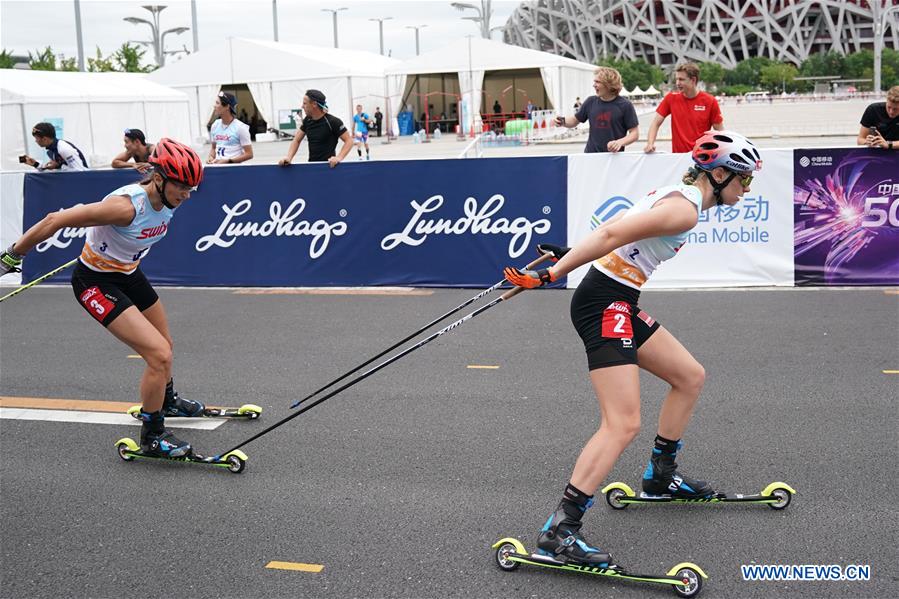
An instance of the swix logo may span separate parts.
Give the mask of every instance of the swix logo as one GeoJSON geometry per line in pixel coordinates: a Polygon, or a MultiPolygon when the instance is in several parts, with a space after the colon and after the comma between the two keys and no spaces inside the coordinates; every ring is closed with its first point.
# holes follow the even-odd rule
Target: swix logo
{"type": "MultiPolygon", "coordinates": [[[[36,252],[43,252],[51,248],[56,248],[63,249],[69,247],[73,240],[86,238],[88,227],[65,227],[55,232],[53,236],[35,246],[36,252]]],[[[80,203],[72,207],[84,205],[80,203]]],[[[64,210],[61,207],[59,211],[64,210]]]]}
{"type": "Polygon", "coordinates": [[[631,314],[631,308],[629,304],[617,301],[610,304],[607,309],[625,313],[627,314],[631,314]]]}
{"type": "Polygon", "coordinates": [[[694,111],[704,111],[706,110],[706,106],[704,105],[698,104],[694,106],[694,111]]]}
{"type": "Polygon", "coordinates": [[[271,203],[269,210],[270,219],[260,222],[248,221],[239,223],[237,218],[247,213],[252,206],[252,200],[244,199],[233,206],[222,205],[225,216],[214,234],[203,236],[197,240],[195,247],[198,252],[203,252],[214,246],[226,248],[231,247],[238,237],[305,236],[312,238],[309,250],[310,258],[315,259],[324,254],[333,236],[343,236],[348,230],[347,224],[342,221],[331,222],[321,219],[313,221],[305,220],[296,220],[306,209],[306,201],[298,197],[286,209],[282,209],[280,202],[275,201],[271,203]]]}
{"type": "Polygon", "coordinates": [[[167,230],[167,223],[163,223],[157,226],[142,229],[137,239],[146,239],[155,237],[160,236],[165,234],[167,230]]]}
{"type": "Polygon", "coordinates": [[[602,203],[594,212],[591,218],[590,226],[591,230],[595,230],[598,226],[616,216],[619,212],[627,210],[633,206],[633,202],[623,196],[613,196],[602,203]]]}
{"type": "MultiPolygon", "coordinates": [[[[530,220],[525,217],[511,219],[503,217],[493,218],[503,207],[505,202],[504,196],[495,193],[480,207],[476,198],[468,197],[463,204],[464,216],[454,220],[445,218],[427,219],[423,217],[440,209],[444,202],[443,196],[435,195],[420,203],[413,200],[410,204],[414,210],[412,217],[408,222],[402,232],[389,234],[381,240],[381,248],[387,252],[402,244],[417,246],[423,244],[430,235],[491,235],[512,234],[509,244],[509,256],[514,258],[522,255],[531,244],[531,240],[534,234],[544,234],[550,230],[551,222],[547,219],[530,220]]],[[[549,207],[544,207],[543,214],[549,214],[549,207]]]]}
{"type": "Polygon", "coordinates": [[[84,291],[80,297],[80,300],[83,304],[99,293],[99,288],[95,286],[84,291]]]}

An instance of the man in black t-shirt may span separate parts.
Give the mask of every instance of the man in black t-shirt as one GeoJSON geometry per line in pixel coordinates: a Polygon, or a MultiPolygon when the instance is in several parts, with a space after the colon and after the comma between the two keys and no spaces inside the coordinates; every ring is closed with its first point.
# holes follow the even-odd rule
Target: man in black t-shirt
{"type": "Polygon", "coordinates": [[[893,86],[888,91],[885,102],[872,103],[866,109],[860,121],[861,126],[857,141],[858,145],[865,145],[869,147],[891,150],[899,150],[899,109],[899,86],[893,86]]]}
{"type": "Polygon", "coordinates": [[[635,110],[631,102],[619,95],[623,85],[620,75],[617,70],[607,67],[598,67],[595,72],[593,85],[596,95],[586,98],[574,117],[556,116],[556,125],[570,128],[589,120],[589,136],[584,153],[613,152],[621,151],[639,138],[639,124],[635,110]]]}
{"type": "Polygon", "coordinates": [[[325,96],[320,90],[310,89],[304,95],[302,105],[305,116],[290,145],[287,156],[277,163],[281,166],[286,166],[290,164],[297,151],[302,140],[307,137],[309,141],[309,162],[327,162],[332,169],[345,158],[352,146],[350,135],[348,130],[340,119],[329,114],[325,96]],[[338,140],[344,141],[339,155],[334,155],[338,140]]]}

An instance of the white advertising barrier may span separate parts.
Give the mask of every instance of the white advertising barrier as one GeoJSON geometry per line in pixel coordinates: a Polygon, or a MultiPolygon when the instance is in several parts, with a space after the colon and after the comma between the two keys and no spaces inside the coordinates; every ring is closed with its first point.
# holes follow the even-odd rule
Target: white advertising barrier
{"type": "MultiPolygon", "coordinates": [[[[25,173],[9,172],[2,172],[0,176],[0,224],[0,251],[5,250],[21,236],[23,232],[24,192],[23,182],[25,173]]],[[[11,273],[4,276],[0,282],[0,286],[16,285],[21,285],[21,273],[11,273]]]]}
{"type": "MultiPolygon", "coordinates": [[[[667,288],[777,285],[790,286],[794,285],[792,188],[793,182],[792,150],[788,149],[762,150],[763,168],[752,183],[750,193],[734,207],[712,208],[700,214],[700,221],[689,235],[688,240],[676,257],[661,265],[644,288],[667,288]]],[[[568,245],[574,245],[603,222],[631,206],[633,202],[658,187],[678,183],[692,162],[688,154],[646,154],[635,152],[620,154],[585,154],[568,156],[568,245]]],[[[589,268],[585,265],[569,275],[568,287],[576,287],[589,268]]]]}

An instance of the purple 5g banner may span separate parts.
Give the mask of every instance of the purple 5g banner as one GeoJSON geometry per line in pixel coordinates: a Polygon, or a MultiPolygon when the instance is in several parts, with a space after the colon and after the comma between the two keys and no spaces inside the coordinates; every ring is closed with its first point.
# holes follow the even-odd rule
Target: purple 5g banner
{"type": "MultiPolygon", "coordinates": [[[[288,167],[256,166],[208,168],[198,192],[177,209],[164,237],[141,262],[141,268],[152,283],[195,286],[346,286],[395,285],[483,287],[501,280],[503,265],[524,266],[536,257],[535,245],[542,241],[565,243],[567,186],[565,157],[507,159],[394,161],[343,164],[331,170],[326,164],[305,164],[288,167]]],[[[47,213],[81,203],[96,202],[119,186],[135,181],[134,172],[32,173],[26,176],[24,222],[26,230],[47,213]]],[[[24,281],[31,280],[80,254],[86,229],[63,229],[30,252],[24,263],[24,281]]],[[[53,278],[54,282],[68,279],[68,272],[53,278]]]]}
{"type": "Polygon", "coordinates": [[[899,285],[899,158],[899,152],[858,148],[854,149],[803,149],[794,151],[794,240],[795,284],[802,285],[899,285]]]}

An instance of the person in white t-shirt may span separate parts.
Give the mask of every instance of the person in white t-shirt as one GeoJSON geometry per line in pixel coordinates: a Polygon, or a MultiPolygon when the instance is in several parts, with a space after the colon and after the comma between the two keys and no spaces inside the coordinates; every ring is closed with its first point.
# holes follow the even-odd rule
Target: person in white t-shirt
{"type": "Polygon", "coordinates": [[[242,163],[254,157],[248,125],[236,118],[236,111],[237,101],[234,95],[220,91],[215,101],[214,108],[214,113],[217,118],[212,125],[210,131],[211,150],[206,163],[217,164],[242,163]]]}
{"type": "Polygon", "coordinates": [[[37,145],[45,149],[49,158],[47,162],[42,165],[32,157],[25,155],[19,157],[19,162],[23,163],[41,170],[51,170],[80,171],[90,169],[82,152],[73,143],[57,138],[55,128],[51,123],[41,122],[33,126],[32,135],[37,145]]]}

